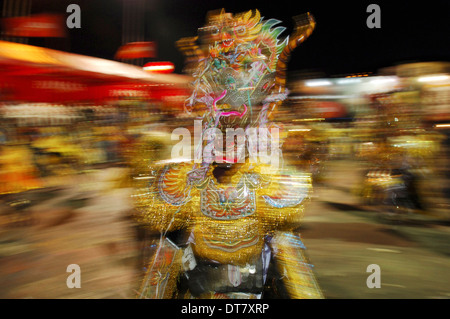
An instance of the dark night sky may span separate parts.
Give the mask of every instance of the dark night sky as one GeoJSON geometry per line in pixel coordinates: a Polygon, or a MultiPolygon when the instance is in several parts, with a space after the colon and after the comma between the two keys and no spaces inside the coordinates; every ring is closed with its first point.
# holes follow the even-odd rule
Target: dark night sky
{"type": "MultiPolygon", "coordinates": [[[[309,11],[315,16],[317,23],[316,29],[311,37],[292,54],[289,70],[305,70],[321,71],[328,75],[346,74],[356,72],[375,72],[379,68],[403,62],[426,61],[450,61],[449,23],[450,1],[446,0],[414,1],[363,0],[343,1],[315,1],[277,0],[272,1],[236,0],[221,1],[217,0],[149,0],[145,14],[147,27],[145,40],[158,42],[158,58],[153,60],[171,61],[175,63],[177,72],[181,71],[183,59],[175,46],[175,41],[182,37],[196,35],[197,28],[203,25],[207,11],[224,7],[227,12],[240,12],[256,8],[260,10],[262,16],[282,20],[287,29],[284,34],[288,36],[292,27],[291,17],[309,11]],[[381,29],[369,29],[366,25],[366,20],[369,14],[365,10],[370,3],[377,3],[381,8],[381,29]]],[[[82,28],[70,30],[68,39],[64,40],[65,48],[71,52],[111,59],[121,44],[122,0],[34,0],[34,12],[56,12],[65,13],[65,7],[70,3],[78,3],[81,8],[82,28]]]]}

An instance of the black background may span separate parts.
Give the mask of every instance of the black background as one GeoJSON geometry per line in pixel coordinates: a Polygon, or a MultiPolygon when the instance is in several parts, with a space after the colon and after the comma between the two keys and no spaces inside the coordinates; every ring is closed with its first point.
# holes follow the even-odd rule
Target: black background
{"type": "MultiPolygon", "coordinates": [[[[235,13],[257,8],[263,17],[280,19],[287,28],[283,34],[288,35],[293,28],[292,16],[310,11],[315,17],[317,22],[316,29],[311,37],[292,54],[289,70],[305,70],[320,71],[327,75],[335,75],[362,72],[376,72],[379,68],[407,62],[428,61],[450,61],[449,31],[450,1],[446,0],[415,1],[361,0],[344,1],[258,0],[230,0],[226,1],[212,0],[147,0],[145,40],[157,42],[157,58],[148,60],[170,61],[175,63],[177,72],[181,72],[183,65],[183,58],[175,46],[175,41],[182,37],[196,35],[197,28],[204,24],[206,14],[209,10],[225,8],[227,12],[235,13]],[[372,3],[378,4],[381,9],[381,29],[369,29],[366,24],[366,19],[371,14],[366,12],[367,6],[372,3]]],[[[62,13],[67,16],[66,8],[69,3],[79,4],[81,8],[81,29],[71,29],[67,39],[31,39],[30,44],[51,47],[80,54],[112,59],[122,43],[122,4],[130,0],[33,0],[33,13],[52,12],[62,13]]]]}

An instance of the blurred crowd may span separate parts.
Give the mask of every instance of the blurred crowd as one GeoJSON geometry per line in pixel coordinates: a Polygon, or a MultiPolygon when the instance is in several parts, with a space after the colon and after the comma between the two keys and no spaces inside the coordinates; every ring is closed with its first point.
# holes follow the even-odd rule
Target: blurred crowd
{"type": "MultiPolygon", "coordinates": [[[[412,77],[395,78],[382,76],[360,76],[341,78],[318,79],[294,76],[288,98],[278,110],[273,119],[281,127],[283,163],[296,166],[300,170],[310,173],[315,187],[326,186],[333,178],[328,169],[328,163],[334,161],[365,168],[357,180],[352,181],[352,192],[363,205],[391,215],[437,217],[447,223],[450,219],[450,175],[449,154],[450,150],[449,79],[442,77],[438,83],[418,86],[411,85],[412,77]],[[345,79],[353,86],[350,90],[346,84],[345,79]]],[[[170,134],[179,126],[194,131],[194,120],[199,119],[199,114],[185,112],[182,106],[167,105],[161,100],[149,100],[145,98],[133,98],[106,105],[64,105],[70,116],[62,120],[56,116],[61,112],[47,112],[45,116],[37,120],[38,108],[61,107],[47,104],[11,103],[1,105],[0,150],[0,225],[3,229],[14,229],[32,218],[25,213],[30,206],[46,199],[53,189],[71,188],[82,180],[75,177],[120,167],[112,188],[125,190],[131,188],[130,177],[132,159],[144,144],[158,151],[174,144],[170,134]],[[155,142],[167,145],[158,147],[155,142]],[[38,190],[31,197],[28,193],[38,190]]],[[[141,244],[137,268],[141,270],[154,250],[154,245],[147,246],[148,234],[140,227],[136,226],[132,233],[141,244]]],[[[114,208],[115,200],[110,200],[108,211],[114,208]]],[[[342,182],[338,180],[333,182],[334,187],[342,182]]],[[[52,214],[66,214],[55,210],[52,214]]],[[[124,210],[133,208],[123,205],[124,210]]],[[[132,229],[132,224],[127,224],[128,229],[132,229]]],[[[103,240],[112,240],[112,235],[103,240]]]]}
{"type": "MultiPolygon", "coordinates": [[[[387,185],[393,186],[399,174],[404,177],[408,174],[415,184],[413,194],[430,207],[448,207],[450,192],[448,186],[449,120],[448,112],[450,80],[444,76],[436,83],[423,83],[411,86],[412,77],[358,76],[333,79],[316,79],[296,77],[291,82],[290,96],[279,110],[274,120],[282,125],[286,137],[282,148],[284,160],[312,174],[315,182],[319,183],[326,172],[326,163],[331,160],[355,160],[363,162],[368,169],[354,192],[373,204],[386,201],[387,185]]],[[[10,194],[56,186],[64,186],[65,180],[58,177],[82,173],[91,170],[114,166],[127,167],[137,143],[150,132],[167,133],[167,143],[171,143],[170,134],[177,126],[192,130],[196,114],[184,112],[182,108],[167,107],[163,102],[135,98],[104,106],[75,106],[71,112],[76,115],[63,122],[49,120],[52,115],[47,115],[47,121],[27,120],[26,109],[32,109],[36,113],[37,104],[27,108],[20,107],[15,115],[10,109],[2,114],[0,136],[0,194],[10,194]]],[[[425,206],[416,204],[418,208],[425,209],[425,206]]]]}

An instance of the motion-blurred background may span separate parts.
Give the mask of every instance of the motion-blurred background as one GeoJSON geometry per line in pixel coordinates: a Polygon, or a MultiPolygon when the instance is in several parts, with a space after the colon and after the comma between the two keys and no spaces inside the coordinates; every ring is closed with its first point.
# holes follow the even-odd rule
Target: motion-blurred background
{"type": "Polygon", "coordinates": [[[0,5],[2,23],[0,52],[0,298],[134,298],[152,247],[146,246],[146,235],[132,219],[131,187],[128,181],[129,161],[141,137],[152,131],[171,133],[175,127],[192,127],[194,117],[184,112],[184,101],[189,95],[191,77],[185,73],[184,56],[177,50],[176,41],[184,37],[195,36],[209,10],[223,8],[232,13],[258,8],[264,17],[282,20],[288,35],[293,25],[292,16],[309,11],[315,15],[317,27],[310,39],[292,54],[288,69],[290,95],[277,114],[276,120],[283,123],[291,138],[284,143],[283,154],[290,163],[312,172],[315,190],[312,201],[306,210],[303,225],[299,227],[325,296],[329,298],[448,298],[450,195],[449,145],[450,121],[450,56],[448,18],[449,2],[441,1],[405,5],[384,1],[377,2],[381,9],[381,29],[369,29],[366,24],[368,1],[324,3],[319,1],[307,2],[218,1],[128,0],[95,1],[1,0],[0,5]],[[366,267],[371,264],[381,265],[382,289],[368,289],[366,267]],[[79,264],[82,272],[82,289],[67,289],[68,264],[79,264]],[[66,20],[73,12],[67,12],[68,4],[79,4],[81,28],[67,28],[66,20]]]}

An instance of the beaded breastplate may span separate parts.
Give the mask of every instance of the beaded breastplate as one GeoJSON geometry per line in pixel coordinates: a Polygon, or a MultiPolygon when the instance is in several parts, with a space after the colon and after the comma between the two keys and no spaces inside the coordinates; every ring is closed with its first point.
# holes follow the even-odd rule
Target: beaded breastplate
{"type": "Polygon", "coordinates": [[[205,188],[201,190],[200,197],[200,207],[202,214],[213,219],[226,220],[231,220],[245,217],[253,215],[256,211],[256,201],[255,188],[258,184],[259,180],[259,176],[255,174],[243,174],[236,186],[227,186],[223,187],[213,179],[210,179],[205,188]]]}

